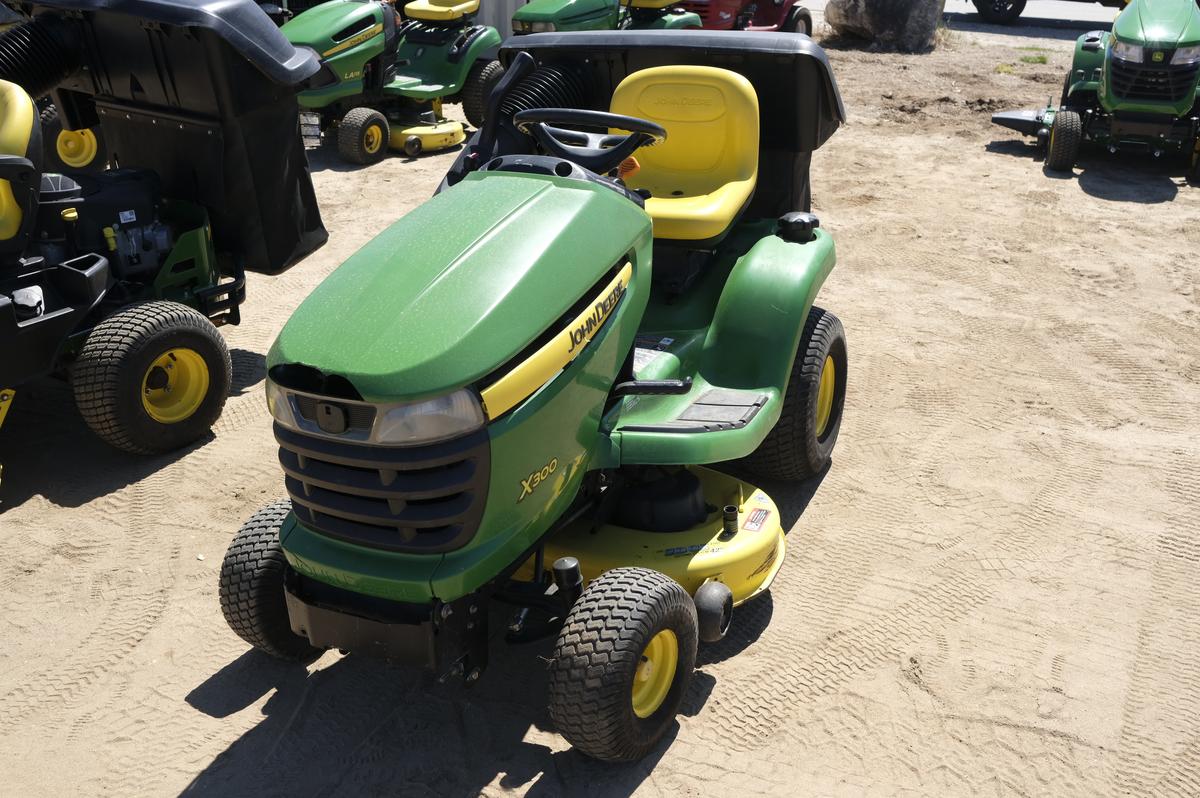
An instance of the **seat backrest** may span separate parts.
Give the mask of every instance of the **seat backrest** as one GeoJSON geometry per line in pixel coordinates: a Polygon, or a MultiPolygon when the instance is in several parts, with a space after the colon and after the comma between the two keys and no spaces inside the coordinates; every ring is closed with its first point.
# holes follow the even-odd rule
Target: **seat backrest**
{"type": "Polygon", "coordinates": [[[610,106],[611,112],[652,120],[667,129],[667,140],[661,144],[639,150],[636,157],[642,168],[629,185],[651,187],[667,179],[684,197],[708,194],[729,183],[756,179],[759,139],[759,112],[757,95],[751,83],[743,76],[729,70],[708,66],[674,65],[644,69],[628,75],[615,89],[610,106]]]}
{"type": "Polygon", "coordinates": [[[404,5],[404,12],[407,17],[424,21],[435,22],[448,22],[461,19],[466,16],[475,14],[480,6],[480,0],[414,0],[404,5]]]}
{"type": "MultiPolygon", "coordinates": [[[[12,82],[0,80],[0,155],[13,156],[27,159],[33,163],[35,170],[40,170],[41,158],[41,136],[39,116],[33,101],[24,89],[12,82]]],[[[16,196],[12,182],[6,179],[0,179],[0,249],[7,249],[4,244],[18,238],[25,228],[33,224],[32,214],[25,213],[24,204],[16,196]]],[[[40,177],[35,173],[30,187],[24,189],[36,191],[40,177]]]]}

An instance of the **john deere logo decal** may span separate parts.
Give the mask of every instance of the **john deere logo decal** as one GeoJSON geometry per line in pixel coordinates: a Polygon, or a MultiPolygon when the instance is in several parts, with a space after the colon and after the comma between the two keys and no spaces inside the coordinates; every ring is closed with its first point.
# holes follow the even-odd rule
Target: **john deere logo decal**
{"type": "Polygon", "coordinates": [[[529,474],[527,478],[521,480],[522,490],[518,502],[522,501],[528,496],[545,480],[556,471],[558,464],[557,458],[552,458],[547,464],[540,469],[529,474]]]}
{"type": "Polygon", "coordinates": [[[625,292],[626,282],[618,280],[604,297],[595,302],[591,313],[585,317],[577,320],[577,323],[570,333],[568,353],[573,353],[586,342],[590,340],[593,335],[604,323],[625,292]]]}
{"type": "Polygon", "coordinates": [[[1162,62],[1165,55],[1163,51],[1155,51],[1152,55],[1152,61],[1156,62],[1162,62]]]}

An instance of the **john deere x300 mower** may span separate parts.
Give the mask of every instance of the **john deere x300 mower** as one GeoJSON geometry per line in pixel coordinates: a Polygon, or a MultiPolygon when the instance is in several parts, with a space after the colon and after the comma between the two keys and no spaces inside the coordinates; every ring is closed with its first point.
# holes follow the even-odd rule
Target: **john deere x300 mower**
{"type": "Polygon", "coordinates": [[[467,121],[476,127],[482,124],[486,98],[504,71],[493,55],[501,39],[495,28],[472,24],[480,0],[412,0],[403,6],[403,19],[389,3],[378,0],[331,0],[296,16],[281,29],[291,42],[317,51],[330,78],[328,83],[300,94],[304,135],[308,145],[319,144],[322,133],[335,129],[339,154],[353,163],[368,164],[383,158],[390,146],[412,156],[461,144],[466,138],[462,123],[443,117],[442,102],[461,100],[467,121]]]}
{"type": "Polygon", "coordinates": [[[1147,152],[1157,156],[1173,152],[1189,159],[1192,179],[1200,179],[1200,7],[1196,0],[1132,0],[1117,17],[1111,31],[1092,31],[1077,39],[1071,71],[1067,74],[1059,104],[1041,110],[998,113],[992,117],[995,123],[1035,137],[1046,150],[1046,167],[1056,171],[1070,171],[1075,165],[1084,142],[1091,139],[1115,154],[1118,150],[1147,152]]]}
{"type": "Polygon", "coordinates": [[[32,4],[13,4],[26,20],[0,37],[0,421],[17,386],[49,373],[70,376],[79,410],[95,432],[111,444],[131,452],[159,452],[182,446],[205,434],[222,411],[231,381],[231,358],[216,325],[238,323],[245,292],[245,268],[277,273],[325,241],[297,127],[296,91],[320,68],[313,54],[292,47],[251,0],[181,3],[150,0],[40,0],[32,4]],[[50,93],[67,130],[101,130],[114,170],[63,175],[43,166],[42,132],[33,98],[50,93]]]}
{"type": "Polygon", "coordinates": [[[220,597],[225,619],[237,634],[271,656],[304,662],[335,648],[425,666],[441,677],[477,680],[487,665],[490,615],[511,606],[506,635],[513,642],[556,634],[549,679],[550,712],[560,732],[579,749],[602,760],[636,760],[654,747],[670,727],[693,672],[699,642],[721,640],[737,606],[766,592],[783,563],[786,541],[779,509],[764,491],[725,469],[780,480],[805,480],[825,470],[840,429],[847,378],[847,346],[839,320],[813,302],[834,265],[834,242],[807,210],[809,158],[844,118],[825,53],[807,38],[780,34],[629,31],[537,34],[516,39],[500,52],[508,71],[493,96],[486,124],[462,152],[436,196],[381,234],[333,273],[291,317],[269,354],[268,399],[289,499],[262,508],[236,534],[221,568],[220,597]]]}

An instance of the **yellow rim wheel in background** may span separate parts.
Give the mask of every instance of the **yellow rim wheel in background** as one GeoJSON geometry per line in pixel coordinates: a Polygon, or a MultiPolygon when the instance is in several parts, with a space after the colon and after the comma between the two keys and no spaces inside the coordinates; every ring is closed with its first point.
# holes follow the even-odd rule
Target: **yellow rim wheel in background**
{"type": "Polygon", "coordinates": [[[831,417],[836,386],[836,369],[832,357],[827,355],[821,370],[817,400],[816,433],[818,437],[824,435],[831,417]]]}
{"type": "Polygon", "coordinates": [[[368,154],[373,154],[378,152],[382,144],[383,136],[381,128],[377,125],[372,124],[368,127],[364,134],[364,148],[368,154]]]}
{"type": "Polygon", "coordinates": [[[56,148],[59,159],[68,166],[75,168],[82,168],[90,165],[97,155],[99,148],[97,139],[93,131],[89,129],[75,131],[63,130],[59,133],[56,143],[56,148]]]}
{"type": "Polygon", "coordinates": [[[643,652],[634,679],[632,691],[632,703],[635,714],[641,718],[646,718],[653,714],[663,703],[669,693],[677,669],[679,650],[677,636],[670,630],[662,630],[649,641],[643,652]]]}
{"type": "Polygon", "coordinates": [[[209,390],[210,377],[207,365],[200,353],[188,348],[174,348],[167,351],[154,360],[142,378],[142,399],[144,409],[154,420],[164,424],[178,423],[192,416],[201,406],[209,390]]]}

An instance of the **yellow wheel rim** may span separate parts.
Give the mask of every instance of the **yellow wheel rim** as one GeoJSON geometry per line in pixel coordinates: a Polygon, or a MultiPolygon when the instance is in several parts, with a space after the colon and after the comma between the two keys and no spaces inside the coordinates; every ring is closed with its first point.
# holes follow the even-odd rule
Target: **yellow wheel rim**
{"type": "Polygon", "coordinates": [[[378,152],[382,144],[383,137],[381,128],[377,125],[371,125],[366,130],[364,134],[364,148],[368,154],[373,154],[378,152]]]}
{"type": "Polygon", "coordinates": [[[56,148],[59,159],[65,164],[73,168],[82,168],[87,166],[95,159],[99,148],[97,138],[91,129],[86,129],[77,131],[61,130],[56,141],[56,148]]]}
{"type": "Polygon", "coordinates": [[[678,662],[678,643],[676,635],[670,630],[663,630],[653,637],[644,650],[634,678],[632,692],[632,703],[635,714],[642,719],[648,717],[658,710],[668,695],[675,676],[678,662]]]}
{"type": "Polygon", "coordinates": [[[821,370],[817,400],[816,433],[818,437],[824,436],[831,417],[836,387],[836,370],[834,362],[831,356],[827,356],[821,370]]]}
{"type": "Polygon", "coordinates": [[[143,376],[142,385],[142,406],[150,417],[162,424],[172,424],[181,422],[192,416],[201,406],[209,390],[210,377],[207,365],[200,354],[189,348],[175,348],[166,351],[154,360],[143,376]]]}

